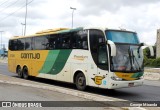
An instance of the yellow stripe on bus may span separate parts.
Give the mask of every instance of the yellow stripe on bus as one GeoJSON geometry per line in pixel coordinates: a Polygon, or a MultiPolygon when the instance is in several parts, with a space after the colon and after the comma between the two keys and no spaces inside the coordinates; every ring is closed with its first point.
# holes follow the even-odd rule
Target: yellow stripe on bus
{"type": "Polygon", "coordinates": [[[133,78],[131,77],[135,74],[133,73],[125,73],[119,72],[115,72],[116,75],[120,78],[127,80],[134,80],[138,78],[133,78]]]}

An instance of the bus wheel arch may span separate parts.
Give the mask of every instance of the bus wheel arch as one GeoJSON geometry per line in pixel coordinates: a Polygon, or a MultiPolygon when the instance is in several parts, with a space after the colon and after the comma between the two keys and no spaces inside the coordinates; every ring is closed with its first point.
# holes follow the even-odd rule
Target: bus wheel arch
{"type": "Polygon", "coordinates": [[[76,71],[73,78],[75,78],[73,80],[76,85],[77,89],[82,90],[82,91],[85,90],[86,86],[86,78],[83,72],[81,71],[76,71]]]}
{"type": "Polygon", "coordinates": [[[23,77],[24,79],[28,79],[29,77],[28,67],[27,66],[23,66],[23,70],[22,71],[23,77]]]}
{"type": "Polygon", "coordinates": [[[17,65],[16,72],[17,73],[19,78],[22,78],[23,77],[22,70],[20,65],[17,65]]]}

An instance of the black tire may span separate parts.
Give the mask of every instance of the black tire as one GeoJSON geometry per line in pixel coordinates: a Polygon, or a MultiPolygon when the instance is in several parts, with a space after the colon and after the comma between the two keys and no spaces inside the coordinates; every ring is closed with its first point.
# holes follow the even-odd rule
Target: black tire
{"type": "Polygon", "coordinates": [[[20,66],[18,66],[17,69],[17,73],[19,78],[22,78],[23,76],[22,71],[20,66]]]}
{"type": "Polygon", "coordinates": [[[75,82],[76,84],[77,89],[82,91],[85,90],[86,86],[86,79],[83,73],[81,72],[77,74],[75,82]]]}
{"type": "Polygon", "coordinates": [[[24,79],[28,79],[29,78],[28,69],[26,66],[23,68],[23,77],[24,79]]]}

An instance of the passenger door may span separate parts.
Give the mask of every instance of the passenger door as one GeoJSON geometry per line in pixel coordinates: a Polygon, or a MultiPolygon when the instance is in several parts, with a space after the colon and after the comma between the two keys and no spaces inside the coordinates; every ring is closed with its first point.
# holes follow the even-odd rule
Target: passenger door
{"type": "Polygon", "coordinates": [[[98,47],[98,64],[97,62],[98,67],[97,82],[97,83],[99,86],[100,87],[104,87],[105,88],[107,84],[108,69],[108,59],[107,48],[106,44],[100,44],[98,47]]]}
{"type": "MultiPolygon", "coordinates": [[[[99,87],[102,83],[102,81],[105,77],[106,79],[106,73],[108,73],[108,62],[107,51],[107,47],[105,43],[105,38],[104,33],[100,30],[93,29],[89,31],[90,48],[91,54],[92,57],[90,61],[90,65],[88,71],[89,69],[89,85],[92,86],[99,87]]],[[[104,85],[106,84],[105,80],[104,82],[103,81],[104,85]]]]}

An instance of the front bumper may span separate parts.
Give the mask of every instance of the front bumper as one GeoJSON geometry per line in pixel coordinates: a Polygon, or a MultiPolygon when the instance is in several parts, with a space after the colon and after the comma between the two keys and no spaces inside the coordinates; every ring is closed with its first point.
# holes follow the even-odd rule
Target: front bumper
{"type": "Polygon", "coordinates": [[[109,85],[108,89],[112,89],[123,88],[134,87],[138,86],[142,86],[143,85],[144,79],[139,79],[139,80],[125,81],[118,81],[112,80],[110,84],[109,85]]]}

